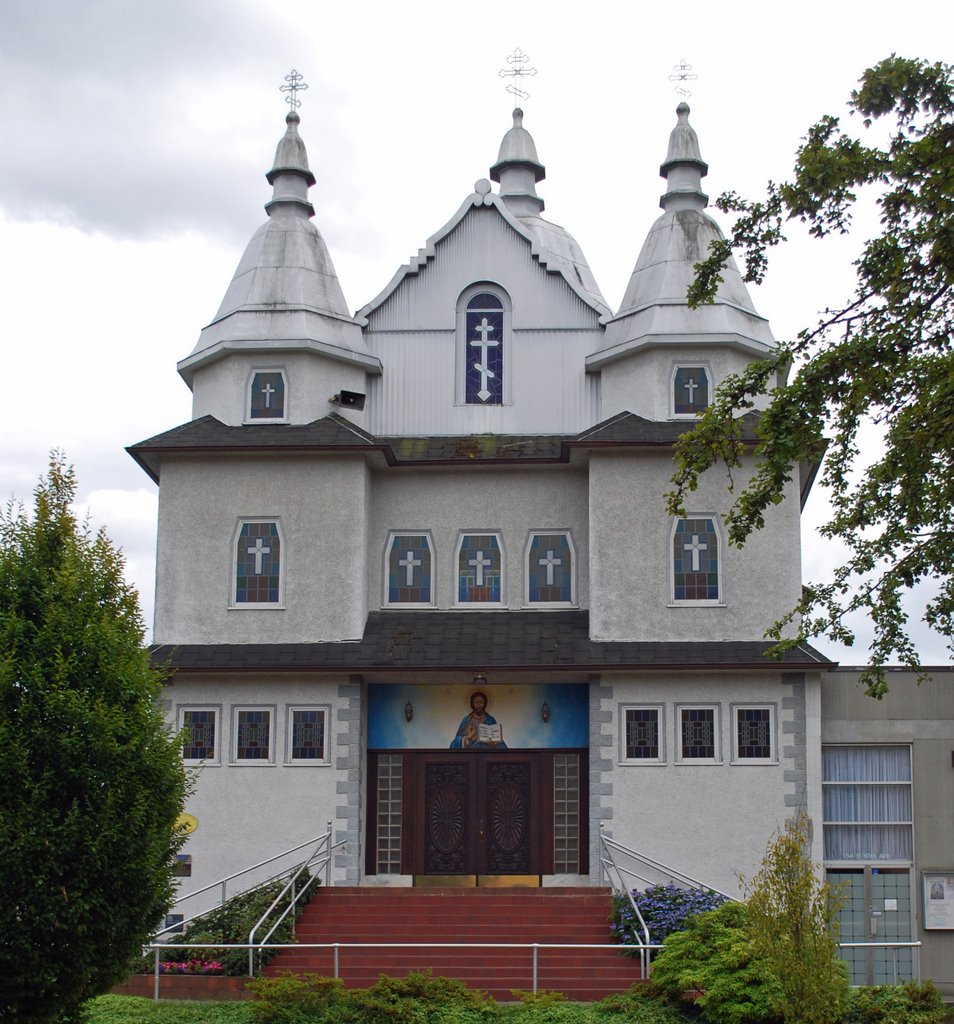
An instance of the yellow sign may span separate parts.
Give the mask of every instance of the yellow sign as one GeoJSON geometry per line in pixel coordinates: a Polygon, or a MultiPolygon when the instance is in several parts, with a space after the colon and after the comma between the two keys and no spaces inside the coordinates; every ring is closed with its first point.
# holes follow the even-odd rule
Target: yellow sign
{"type": "Polygon", "coordinates": [[[188,835],[195,831],[198,826],[198,819],[189,813],[183,813],[178,816],[176,823],[177,830],[182,833],[188,835]]]}

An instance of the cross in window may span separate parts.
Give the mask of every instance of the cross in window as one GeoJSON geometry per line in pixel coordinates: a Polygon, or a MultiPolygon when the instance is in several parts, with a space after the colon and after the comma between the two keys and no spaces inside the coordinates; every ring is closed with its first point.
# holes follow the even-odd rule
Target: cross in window
{"type": "Polygon", "coordinates": [[[478,588],[484,586],[484,567],[489,566],[493,563],[489,558],[485,558],[482,551],[478,549],[474,559],[469,560],[468,564],[475,567],[475,584],[478,588]]]}
{"type": "Polygon", "coordinates": [[[701,542],[698,535],[692,535],[691,543],[684,545],[684,549],[691,552],[692,571],[697,572],[700,570],[700,565],[699,552],[708,550],[708,545],[701,542]]]}
{"type": "Polygon", "coordinates": [[[275,393],[275,389],[267,382],[266,385],[260,390],[265,396],[265,408],[270,408],[270,396],[275,393]]]}
{"type": "Polygon", "coordinates": [[[487,335],[496,328],[489,323],[485,315],[480,324],[475,327],[475,331],[481,335],[480,340],[475,339],[470,341],[470,345],[480,350],[480,361],[473,364],[473,368],[480,373],[480,389],[477,393],[477,397],[483,402],[492,396],[487,387],[488,380],[497,376],[487,367],[488,357],[488,349],[498,347],[500,343],[496,340],[489,339],[487,335]]]}
{"type": "Polygon", "coordinates": [[[414,568],[422,565],[422,560],[415,558],[414,550],[408,550],[407,555],[403,558],[399,560],[399,565],[405,568],[406,572],[406,586],[413,586],[414,579],[414,568]]]}
{"type": "Polygon", "coordinates": [[[701,386],[692,378],[688,378],[684,386],[689,393],[688,404],[691,405],[695,403],[694,395],[694,391],[701,386]]]}
{"type": "Polygon", "coordinates": [[[546,585],[551,587],[554,583],[554,567],[562,564],[562,559],[555,557],[553,550],[547,550],[546,557],[538,560],[539,565],[545,567],[546,573],[546,585]]]}
{"type": "Polygon", "coordinates": [[[248,552],[255,558],[254,575],[261,575],[263,571],[263,556],[271,553],[271,548],[263,546],[264,542],[262,537],[256,537],[254,546],[248,548],[248,552]]]}

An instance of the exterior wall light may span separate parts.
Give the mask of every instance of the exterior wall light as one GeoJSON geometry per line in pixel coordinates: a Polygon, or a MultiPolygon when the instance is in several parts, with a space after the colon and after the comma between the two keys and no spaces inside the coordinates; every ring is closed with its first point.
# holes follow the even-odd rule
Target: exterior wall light
{"type": "Polygon", "coordinates": [[[549,705],[545,700],[541,707],[541,717],[543,722],[546,723],[550,720],[551,710],[549,705]]]}
{"type": "Polygon", "coordinates": [[[407,723],[409,723],[412,721],[414,713],[413,707],[410,701],[405,704],[404,711],[404,716],[407,723]]]}

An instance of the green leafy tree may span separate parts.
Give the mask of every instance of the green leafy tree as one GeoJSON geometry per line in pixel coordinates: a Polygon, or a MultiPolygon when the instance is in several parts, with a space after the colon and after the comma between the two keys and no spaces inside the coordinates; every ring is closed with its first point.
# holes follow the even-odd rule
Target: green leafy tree
{"type": "Polygon", "coordinates": [[[838,957],[835,917],[843,902],[841,895],[819,880],[809,855],[810,825],[807,816],[799,813],[771,843],[748,892],[747,907],[747,927],[754,955],[778,981],[775,1009],[785,1024],[834,1024],[844,1017],[850,990],[845,965],[838,957]]]}
{"type": "Polygon", "coordinates": [[[101,531],[95,534],[70,511],[76,488],[75,472],[54,452],[47,474],[36,487],[33,514],[13,502],[0,515],[0,960],[0,1019],[11,1024],[82,1020],[82,1003],[118,982],[167,909],[173,892],[172,862],[182,840],[174,828],[187,788],[176,739],[166,732],[158,702],[163,675],[150,667],[136,594],[123,579],[123,559],[101,531]]]}
{"type": "Polygon", "coordinates": [[[763,525],[765,510],[781,501],[797,464],[824,459],[823,482],[830,488],[833,508],[821,534],[847,544],[848,555],[830,581],[808,585],[798,606],[769,632],[779,653],[806,638],[823,634],[850,646],[855,639],[845,615],[860,610],[873,623],[873,640],[863,681],[872,697],[886,693],[884,665],[893,659],[919,670],[917,653],[909,635],[902,597],[919,581],[934,580],[938,591],[928,602],[923,620],[950,641],[954,616],[954,354],[950,337],[954,320],[954,96],[951,65],[890,57],[865,72],[848,105],[871,137],[878,135],[874,121],[893,118],[886,142],[866,144],[844,132],[838,118],[829,115],[811,127],[797,155],[792,182],[768,185],[766,199],[748,203],[732,192],[718,198],[719,209],[740,214],[729,239],[714,243],[688,295],[691,306],[711,301],[733,249],[745,258],[745,281],[762,281],[770,248],[782,241],[785,223],[800,220],[816,238],[848,232],[856,202],[870,192],[880,211],[881,231],[864,245],[856,261],[856,292],[841,308],[824,310],[818,323],[724,383],[700,423],[679,442],[669,510],[682,515],[684,500],[706,470],[723,463],[732,475],[748,450],[742,439],[739,412],[753,407],[755,396],[768,393],[769,402],[759,421],[755,474],[736,497],[726,522],[730,542],[738,546],[763,525]],[[883,438],[883,455],[867,462],[860,433],[872,423],[883,438]],[[792,370],[788,384],[775,385],[792,370]]]}

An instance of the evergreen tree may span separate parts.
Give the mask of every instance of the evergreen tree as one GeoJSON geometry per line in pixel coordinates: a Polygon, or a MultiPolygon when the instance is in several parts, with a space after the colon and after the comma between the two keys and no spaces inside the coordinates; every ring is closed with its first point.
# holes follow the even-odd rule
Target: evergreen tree
{"type": "Polygon", "coordinates": [[[95,534],[70,511],[76,490],[75,472],[54,452],[47,474],[36,487],[33,515],[14,502],[0,513],[0,935],[0,1018],[7,1024],[70,1022],[83,1019],[82,1003],[124,978],[134,957],[162,920],[173,894],[172,865],[181,840],[174,827],[187,792],[177,740],[166,731],[158,701],[163,676],[150,666],[137,596],[123,578],[123,559],[102,531],[95,534]]]}

